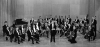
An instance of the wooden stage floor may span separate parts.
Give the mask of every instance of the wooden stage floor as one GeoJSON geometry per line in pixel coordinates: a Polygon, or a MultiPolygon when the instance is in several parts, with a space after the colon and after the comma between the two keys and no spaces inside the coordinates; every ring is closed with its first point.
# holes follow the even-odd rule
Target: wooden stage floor
{"type": "Polygon", "coordinates": [[[65,37],[59,37],[59,35],[56,36],[56,43],[52,43],[54,42],[50,43],[50,38],[42,37],[40,39],[40,44],[30,44],[32,43],[27,41],[27,40],[24,42],[20,44],[18,44],[14,42],[10,43],[12,42],[6,41],[5,40],[3,37],[0,37],[0,47],[100,47],[100,33],[96,34],[98,35],[96,40],[94,41],[89,42],[85,39],[83,37],[81,34],[78,34],[78,36],[76,40],[77,40],[77,43],[73,44],[70,43],[70,41],[69,43],[65,37]]]}

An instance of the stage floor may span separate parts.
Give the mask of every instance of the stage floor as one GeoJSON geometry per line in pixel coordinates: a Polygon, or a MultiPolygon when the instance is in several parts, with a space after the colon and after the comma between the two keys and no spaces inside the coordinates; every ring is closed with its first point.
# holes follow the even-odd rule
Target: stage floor
{"type": "Polygon", "coordinates": [[[57,34],[56,38],[56,42],[55,43],[51,42],[53,43],[50,43],[50,38],[42,37],[40,39],[40,44],[30,44],[32,43],[27,41],[27,40],[24,42],[20,44],[18,44],[14,42],[10,43],[12,42],[6,41],[5,40],[3,37],[0,37],[0,47],[100,47],[100,35],[99,37],[100,33],[98,33],[97,39],[95,41],[89,42],[85,39],[83,37],[81,34],[78,34],[78,36],[76,40],[77,40],[77,43],[73,44],[70,43],[70,41],[69,43],[65,37],[59,37],[57,34]]]}

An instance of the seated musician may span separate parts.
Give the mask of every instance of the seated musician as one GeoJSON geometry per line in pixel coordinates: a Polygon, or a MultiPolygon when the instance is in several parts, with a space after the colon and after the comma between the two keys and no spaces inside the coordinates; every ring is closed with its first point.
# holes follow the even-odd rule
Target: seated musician
{"type": "Polygon", "coordinates": [[[42,25],[41,36],[44,36],[44,34],[46,30],[46,27],[44,22],[42,25]]]}
{"type": "Polygon", "coordinates": [[[93,40],[95,40],[96,36],[96,35],[97,23],[96,16],[92,17],[92,24],[91,25],[93,29],[94,35],[93,40]]]}
{"type": "Polygon", "coordinates": [[[5,34],[6,34],[6,39],[7,41],[10,36],[10,31],[8,26],[7,25],[7,30],[5,34]]]}
{"type": "Polygon", "coordinates": [[[88,31],[85,35],[84,37],[86,38],[84,39],[88,39],[88,41],[92,41],[93,40],[94,34],[92,26],[89,26],[89,30],[88,31]]]}
{"type": "Polygon", "coordinates": [[[72,43],[76,43],[76,40],[75,40],[77,36],[77,30],[74,24],[72,23],[71,27],[70,28],[70,33],[68,41],[72,43]]]}
{"type": "Polygon", "coordinates": [[[49,36],[49,28],[48,23],[45,23],[46,31],[47,39],[49,36]]]}
{"type": "Polygon", "coordinates": [[[64,27],[64,33],[66,37],[68,30],[69,27],[67,21],[63,24],[65,24],[64,27]]]}
{"type": "Polygon", "coordinates": [[[37,23],[39,28],[39,31],[38,31],[40,35],[41,31],[41,19],[38,19],[37,23]]]}
{"type": "Polygon", "coordinates": [[[20,35],[20,31],[18,27],[17,26],[14,32],[15,38],[15,43],[17,40],[19,45],[20,43],[20,39],[21,39],[20,35]]]}
{"type": "Polygon", "coordinates": [[[84,26],[84,22],[82,18],[81,18],[79,23],[79,27],[81,28],[79,28],[81,33],[82,33],[82,30],[84,26]]]}
{"type": "Polygon", "coordinates": [[[80,22],[78,18],[78,16],[76,16],[75,23],[78,30],[79,28],[79,22],[80,22]]]}
{"type": "Polygon", "coordinates": [[[10,42],[12,42],[14,37],[14,29],[12,25],[10,28],[10,42]]]}
{"type": "Polygon", "coordinates": [[[84,22],[84,29],[87,30],[88,29],[89,21],[87,18],[88,17],[85,17],[84,22]]]}
{"type": "Polygon", "coordinates": [[[22,24],[21,29],[21,42],[25,41],[25,30],[22,24]]]}
{"type": "Polygon", "coordinates": [[[29,28],[28,26],[27,34],[28,38],[28,41],[32,40],[32,44],[34,44],[33,35],[33,31],[30,26],[29,28]]]}
{"type": "Polygon", "coordinates": [[[34,34],[33,32],[34,36],[34,42],[35,40],[38,45],[39,43],[39,31],[38,33],[39,29],[39,28],[37,24],[36,24],[32,27],[35,28],[33,30],[34,34]]]}
{"type": "Polygon", "coordinates": [[[68,19],[68,23],[71,24],[72,19],[70,18],[70,14],[67,19],[68,19]]]}

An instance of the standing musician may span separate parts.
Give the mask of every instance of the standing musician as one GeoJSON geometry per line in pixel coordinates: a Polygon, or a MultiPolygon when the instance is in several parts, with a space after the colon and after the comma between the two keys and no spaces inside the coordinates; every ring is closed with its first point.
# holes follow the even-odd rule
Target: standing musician
{"type": "Polygon", "coordinates": [[[56,24],[54,18],[52,21],[52,24],[50,25],[51,29],[51,37],[50,42],[53,42],[51,41],[55,42],[55,38],[56,32],[56,24]]]}
{"type": "Polygon", "coordinates": [[[33,30],[34,19],[32,18],[30,21],[31,29],[33,30]]]}
{"type": "Polygon", "coordinates": [[[94,39],[95,41],[96,35],[96,29],[97,25],[96,27],[97,23],[96,16],[94,17],[92,17],[92,24],[91,25],[93,29],[94,33],[93,41],[94,39]]]}

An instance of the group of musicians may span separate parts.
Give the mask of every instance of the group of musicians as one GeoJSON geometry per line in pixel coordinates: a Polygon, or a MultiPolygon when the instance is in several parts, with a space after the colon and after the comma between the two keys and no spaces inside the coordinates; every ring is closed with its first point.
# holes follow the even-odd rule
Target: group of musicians
{"type": "Polygon", "coordinates": [[[35,21],[33,17],[30,21],[30,25],[29,25],[26,27],[23,26],[25,25],[17,26],[11,26],[9,27],[6,20],[4,23],[3,30],[3,36],[7,37],[6,38],[7,41],[9,38],[10,42],[15,41],[13,42],[18,42],[18,44],[23,43],[26,39],[27,37],[29,42],[31,40],[32,40],[32,44],[34,44],[35,40],[38,45],[40,41],[39,38],[40,37],[47,36],[45,37],[50,38],[50,42],[55,42],[55,36],[56,34],[60,34],[60,37],[64,36],[69,39],[67,40],[72,43],[76,43],[76,40],[75,40],[77,36],[77,32],[79,32],[83,35],[85,36],[83,37],[89,41],[95,40],[96,36],[96,26],[97,22],[95,18],[97,17],[92,17],[92,21],[91,23],[87,17],[83,18],[85,19],[80,19],[79,20],[78,15],[74,21],[73,22],[71,18],[70,18],[70,14],[67,19],[65,15],[65,18],[62,17],[64,16],[59,16],[59,18],[56,17],[52,18],[46,18],[42,19],[41,16],[40,16],[38,20],[35,21]],[[92,24],[89,24],[90,23],[92,24]]]}

